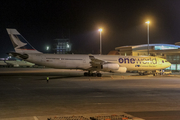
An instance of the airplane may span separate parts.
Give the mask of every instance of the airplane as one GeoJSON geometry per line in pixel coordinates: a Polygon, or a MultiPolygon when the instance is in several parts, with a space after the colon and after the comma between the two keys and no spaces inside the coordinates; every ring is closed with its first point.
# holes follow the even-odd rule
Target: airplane
{"type": "Polygon", "coordinates": [[[16,29],[11,29],[7,28],[7,33],[8,33],[15,50],[16,51],[7,53],[11,56],[13,56],[23,60],[26,61],[40,65],[49,67],[53,68],[64,69],[80,69],[88,72],[84,72],[84,76],[95,76],[100,77],[102,76],[101,71],[106,72],[111,72],[126,73],[126,71],[140,71],[140,73],[143,71],[154,71],[164,69],[170,66],[172,64],[165,59],[151,56],[131,56],[111,55],[96,55],[88,54],[90,55],[72,54],[45,54],[35,49],[16,29]]]}

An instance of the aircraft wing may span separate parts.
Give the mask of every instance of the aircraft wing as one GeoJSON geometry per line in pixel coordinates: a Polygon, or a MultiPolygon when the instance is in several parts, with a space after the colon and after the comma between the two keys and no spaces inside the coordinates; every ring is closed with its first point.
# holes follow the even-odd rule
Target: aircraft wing
{"type": "Polygon", "coordinates": [[[89,57],[91,60],[91,62],[90,62],[92,66],[96,65],[94,66],[98,65],[101,65],[105,63],[106,61],[99,59],[98,59],[93,56],[89,56],[89,57]]]}
{"type": "Polygon", "coordinates": [[[90,55],[89,57],[91,61],[90,62],[90,63],[92,67],[89,68],[89,70],[95,70],[93,71],[100,70],[102,69],[102,65],[105,64],[110,63],[110,62],[99,59],[95,58],[94,56],[90,55]]]}
{"type": "Polygon", "coordinates": [[[124,73],[128,70],[127,69],[126,67],[122,67],[116,62],[118,61],[112,60],[107,60],[106,58],[106,60],[95,58],[94,56],[90,55],[89,54],[90,61],[91,59],[90,63],[91,67],[87,70],[91,71],[95,71],[100,72],[98,71],[113,72],[119,72],[124,73]]]}

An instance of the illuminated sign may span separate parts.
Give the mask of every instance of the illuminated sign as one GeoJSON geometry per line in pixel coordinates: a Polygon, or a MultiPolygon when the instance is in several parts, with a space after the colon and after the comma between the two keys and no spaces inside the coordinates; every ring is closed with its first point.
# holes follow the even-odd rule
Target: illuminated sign
{"type": "Polygon", "coordinates": [[[178,49],[178,47],[165,46],[154,46],[154,50],[161,50],[174,49],[178,49]]]}

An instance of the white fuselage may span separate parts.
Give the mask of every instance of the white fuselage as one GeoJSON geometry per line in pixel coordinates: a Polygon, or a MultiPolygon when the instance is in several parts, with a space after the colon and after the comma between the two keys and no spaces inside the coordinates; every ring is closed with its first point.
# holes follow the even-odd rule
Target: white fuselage
{"type": "MultiPolygon", "coordinates": [[[[38,53],[36,54],[27,54],[30,56],[25,60],[27,61],[41,65],[54,68],[65,69],[81,69],[85,70],[91,67],[91,63],[90,65],[91,60],[88,55],[69,54],[46,54],[38,53]]],[[[92,55],[96,58],[105,61],[113,63],[119,64],[120,67],[126,67],[128,71],[130,71],[134,70],[141,71],[141,70],[146,71],[153,70],[164,69],[170,66],[172,64],[165,59],[160,58],[156,57],[148,56],[129,56],[111,55],[92,55]]]]}

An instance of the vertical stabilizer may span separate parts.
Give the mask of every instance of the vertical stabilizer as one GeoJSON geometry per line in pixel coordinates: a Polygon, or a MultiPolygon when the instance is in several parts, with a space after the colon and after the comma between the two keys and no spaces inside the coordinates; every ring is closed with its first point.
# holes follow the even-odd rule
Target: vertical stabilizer
{"type": "Polygon", "coordinates": [[[10,29],[8,28],[6,29],[10,37],[12,43],[16,52],[19,53],[42,53],[38,51],[32,46],[30,44],[16,29],[10,29]]]}

